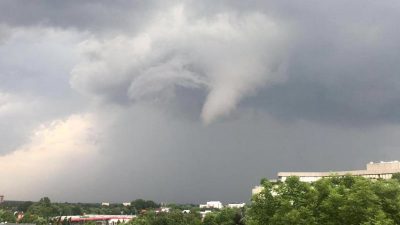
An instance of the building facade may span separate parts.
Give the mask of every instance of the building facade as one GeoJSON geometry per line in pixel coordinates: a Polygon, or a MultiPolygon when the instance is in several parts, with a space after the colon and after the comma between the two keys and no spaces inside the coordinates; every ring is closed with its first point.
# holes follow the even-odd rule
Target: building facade
{"type": "Polygon", "coordinates": [[[372,179],[390,179],[394,173],[400,173],[400,161],[392,161],[390,162],[381,162],[377,163],[371,162],[367,164],[365,170],[341,171],[317,172],[278,172],[278,180],[285,181],[288,177],[293,176],[299,176],[300,181],[307,182],[313,182],[318,180],[324,177],[339,176],[350,175],[355,176],[359,176],[372,179]]]}
{"type": "MultiPolygon", "coordinates": [[[[400,162],[396,161],[384,162],[382,161],[378,163],[371,162],[366,165],[366,169],[362,170],[339,171],[319,172],[278,172],[277,176],[279,181],[284,182],[287,178],[291,176],[295,176],[299,177],[300,181],[307,182],[314,182],[320,179],[325,177],[340,176],[348,175],[355,176],[359,176],[371,179],[390,179],[394,173],[400,173],[400,162]]],[[[259,194],[262,190],[262,186],[257,186],[252,189],[252,194],[259,194]]]]}
{"type": "Polygon", "coordinates": [[[223,208],[223,206],[221,202],[219,201],[210,201],[205,204],[201,204],[200,203],[199,208],[212,208],[219,209],[223,208]]]}
{"type": "Polygon", "coordinates": [[[227,207],[230,208],[241,208],[245,207],[245,203],[234,203],[232,204],[228,204],[227,207]]]}

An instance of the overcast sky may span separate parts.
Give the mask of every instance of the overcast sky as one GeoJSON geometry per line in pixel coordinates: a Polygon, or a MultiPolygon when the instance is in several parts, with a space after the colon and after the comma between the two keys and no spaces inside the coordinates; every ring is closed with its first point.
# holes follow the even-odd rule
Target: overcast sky
{"type": "Polygon", "coordinates": [[[225,203],[250,200],[251,189],[262,177],[275,178],[277,171],[321,171],[362,169],[370,161],[400,160],[400,28],[400,2],[396,0],[268,1],[263,0],[145,1],[109,0],[65,1],[51,0],[36,1],[2,0],[0,7],[0,192],[9,200],[36,200],[45,195],[55,201],[84,202],[119,202],[142,198],[163,202],[196,203],[219,199],[225,203]]]}

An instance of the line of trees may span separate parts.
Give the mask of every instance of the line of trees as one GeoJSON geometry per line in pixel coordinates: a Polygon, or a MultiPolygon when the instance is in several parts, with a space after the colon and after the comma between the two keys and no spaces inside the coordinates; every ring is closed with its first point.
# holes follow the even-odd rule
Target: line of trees
{"type": "Polygon", "coordinates": [[[50,199],[42,198],[38,203],[26,202],[11,206],[4,204],[0,207],[0,223],[9,222],[17,222],[12,210],[20,210],[25,212],[25,216],[19,223],[34,223],[38,225],[44,225],[50,222],[49,218],[60,215],[105,214],[138,214],[137,218],[131,221],[128,225],[400,225],[400,174],[395,174],[392,179],[386,180],[381,179],[373,180],[360,177],[344,176],[339,176],[321,179],[312,183],[301,182],[298,177],[290,177],[284,182],[271,183],[267,180],[262,180],[263,191],[259,194],[254,196],[250,205],[242,209],[232,209],[226,208],[219,210],[214,210],[203,218],[200,215],[200,209],[193,205],[180,205],[172,204],[168,206],[172,209],[168,213],[155,211],[160,205],[152,201],[147,201],[140,199],[133,201],[130,206],[114,205],[103,207],[99,204],[87,204],[51,203],[50,199]],[[183,213],[181,209],[188,209],[189,206],[190,213],[183,213]]]}
{"type": "Polygon", "coordinates": [[[34,223],[38,225],[44,225],[50,223],[52,217],[74,215],[95,214],[116,215],[125,214],[134,215],[144,209],[154,209],[159,207],[160,205],[150,200],[139,199],[132,201],[130,206],[124,206],[121,204],[112,204],[109,206],[101,206],[101,204],[95,203],[52,203],[48,197],[43,197],[37,202],[6,202],[0,205],[0,223],[12,223],[16,222],[23,223],[34,223]],[[17,215],[21,212],[25,214],[21,220],[17,221],[17,215]]]}
{"type": "Polygon", "coordinates": [[[128,225],[245,225],[244,216],[244,209],[234,209],[226,208],[219,210],[215,210],[209,213],[203,218],[201,216],[198,208],[192,208],[190,213],[184,213],[180,210],[174,208],[171,212],[165,213],[148,212],[131,221],[128,225]]]}

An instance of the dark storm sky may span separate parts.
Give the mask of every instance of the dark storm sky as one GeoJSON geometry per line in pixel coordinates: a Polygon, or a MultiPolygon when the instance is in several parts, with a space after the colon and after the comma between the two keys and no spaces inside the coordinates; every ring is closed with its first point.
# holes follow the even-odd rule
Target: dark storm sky
{"type": "Polygon", "coordinates": [[[36,200],[45,195],[56,201],[98,202],[105,201],[117,202],[143,198],[164,202],[194,203],[216,200],[227,202],[248,201],[252,187],[263,177],[274,178],[278,171],[307,171],[363,168],[368,161],[399,160],[400,110],[400,31],[397,24],[400,19],[400,2],[396,1],[239,1],[96,1],[6,1],[0,1],[0,100],[0,191],[9,199],[36,200]]]}

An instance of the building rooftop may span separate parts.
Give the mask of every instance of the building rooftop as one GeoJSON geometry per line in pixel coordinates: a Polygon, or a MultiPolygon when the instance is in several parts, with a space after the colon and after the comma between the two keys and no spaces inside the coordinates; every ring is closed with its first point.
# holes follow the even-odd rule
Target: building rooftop
{"type": "Polygon", "coordinates": [[[357,176],[372,175],[391,174],[400,172],[400,163],[399,161],[395,161],[385,162],[382,161],[378,163],[371,162],[366,165],[366,169],[364,170],[358,170],[340,171],[318,172],[280,172],[278,173],[278,177],[298,176],[301,177],[324,177],[333,175],[344,175],[349,174],[357,176]]]}

